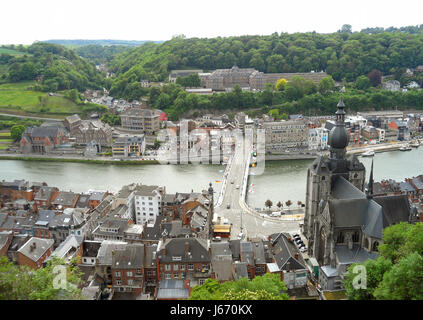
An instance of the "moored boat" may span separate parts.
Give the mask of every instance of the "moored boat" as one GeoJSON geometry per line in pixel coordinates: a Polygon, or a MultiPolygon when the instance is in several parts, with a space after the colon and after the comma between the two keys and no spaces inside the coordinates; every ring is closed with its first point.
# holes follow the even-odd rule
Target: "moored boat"
{"type": "Polygon", "coordinates": [[[375,154],[376,153],[372,150],[369,149],[365,151],[362,155],[364,157],[373,157],[375,154]]]}

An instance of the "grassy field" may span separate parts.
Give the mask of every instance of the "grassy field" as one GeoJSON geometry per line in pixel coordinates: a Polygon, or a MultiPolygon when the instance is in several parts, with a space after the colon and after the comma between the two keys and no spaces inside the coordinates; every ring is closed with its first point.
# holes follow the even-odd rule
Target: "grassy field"
{"type": "Polygon", "coordinates": [[[69,115],[81,112],[81,107],[69,100],[59,96],[49,96],[48,93],[30,90],[26,89],[34,84],[34,81],[24,82],[0,84],[0,109],[3,111],[9,111],[13,113],[24,115],[36,114],[42,116],[50,116],[51,114],[58,115],[69,115]]]}
{"type": "Polygon", "coordinates": [[[3,131],[5,132],[0,132],[0,150],[4,150],[8,148],[13,142],[13,139],[11,139],[10,132],[11,131],[3,131]]]}
{"type": "Polygon", "coordinates": [[[26,53],[22,52],[16,50],[4,48],[0,48],[0,54],[18,55],[23,55],[26,53]]]}

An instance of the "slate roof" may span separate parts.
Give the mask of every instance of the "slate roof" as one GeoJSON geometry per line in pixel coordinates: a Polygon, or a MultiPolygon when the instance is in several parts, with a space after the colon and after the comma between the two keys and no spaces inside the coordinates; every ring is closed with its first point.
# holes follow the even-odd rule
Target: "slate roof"
{"type": "Polygon", "coordinates": [[[402,221],[408,221],[410,213],[410,205],[408,199],[406,195],[393,195],[395,196],[390,196],[374,197],[373,200],[382,206],[383,214],[384,214],[383,218],[383,227],[385,228],[391,225],[398,223],[402,221]]]}
{"type": "Polygon", "coordinates": [[[137,185],[135,192],[135,195],[138,196],[151,196],[153,197],[157,195],[155,191],[159,192],[159,187],[157,186],[141,185],[137,185]]]}
{"type": "Polygon", "coordinates": [[[11,231],[6,231],[8,232],[0,232],[0,249],[4,247],[6,244],[11,234],[12,234],[11,231]]]}
{"type": "Polygon", "coordinates": [[[334,181],[332,187],[332,196],[337,199],[365,199],[366,195],[347,180],[343,177],[339,176],[334,179],[334,181]]]}
{"type": "Polygon", "coordinates": [[[173,261],[172,257],[181,257],[181,262],[210,262],[211,260],[210,255],[206,247],[208,245],[201,240],[197,238],[175,238],[171,239],[167,239],[163,245],[166,249],[165,256],[159,251],[159,260],[164,263],[171,262],[173,261]],[[188,252],[192,254],[187,254],[185,249],[186,247],[186,243],[189,245],[188,252]]]}
{"type": "Polygon", "coordinates": [[[103,240],[97,254],[98,263],[101,265],[111,265],[112,263],[112,251],[119,250],[124,250],[127,245],[127,242],[117,241],[103,240]]]}
{"type": "Polygon", "coordinates": [[[112,267],[119,269],[129,269],[142,268],[144,259],[144,244],[128,244],[124,250],[119,250],[113,251],[112,258],[112,267]]]}
{"type": "Polygon", "coordinates": [[[185,299],[189,298],[189,289],[184,287],[184,280],[176,279],[166,279],[168,280],[163,280],[159,282],[158,288],[157,299],[185,299]]]}
{"type": "Polygon", "coordinates": [[[73,123],[78,121],[82,119],[78,116],[80,115],[75,114],[73,115],[69,116],[65,118],[69,123],[73,123]]]}
{"type": "Polygon", "coordinates": [[[72,206],[75,200],[75,198],[79,195],[73,192],[64,191],[60,191],[57,196],[55,200],[53,202],[54,205],[71,206],[72,206]]]}
{"type": "Polygon", "coordinates": [[[242,241],[240,242],[241,256],[241,262],[245,262],[249,265],[254,265],[254,258],[253,245],[251,242],[247,241],[242,241]]]}
{"type": "Polygon", "coordinates": [[[161,239],[162,236],[161,225],[162,222],[165,217],[162,215],[156,216],[156,220],[154,225],[149,224],[148,223],[144,229],[144,232],[142,236],[142,239],[147,240],[153,240],[157,241],[161,239]]]}
{"type": "Polygon", "coordinates": [[[33,237],[27,241],[18,251],[27,257],[36,262],[41,258],[41,257],[48,249],[53,247],[54,241],[53,239],[45,239],[33,237]],[[31,252],[31,247],[30,247],[35,242],[36,246],[31,252]]]}
{"type": "Polygon", "coordinates": [[[46,201],[51,197],[51,193],[52,193],[54,187],[53,187],[44,186],[39,189],[34,198],[34,200],[46,201]]]}
{"type": "Polygon", "coordinates": [[[236,281],[237,280],[241,278],[248,277],[247,263],[243,262],[236,262],[234,263],[233,264],[233,277],[236,281]]]}
{"type": "Polygon", "coordinates": [[[75,206],[77,208],[89,208],[89,200],[90,196],[85,194],[80,194],[80,195],[77,202],[75,206]]]}
{"type": "Polygon", "coordinates": [[[329,266],[322,266],[320,268],[324,274],[325,274],[327,278],[335,277],[338,276],[338,270],[329,266]]]}
{"type": "Polygon", "coordinates": [[[97,257],[99,249],[100,249],[102,242],[103,241],[84,240],[84,241],[82,244],[82,256],[85,257],[97,257]]]}
{"type": "Polygon", "coordinates": [[[147,268],[155,268],[157,264],[156,262],[157,246],[158,245],[154,244],[150,246],[145,246],[144,251],[145,249],[145,254],[144,267],[147,268]]]}
{"type": "Polygon", "coordinates": [[[252,243],[253,247],[255,264],[265,264],[266,262],[265,252],[264,245],[262,241],[258,242],[254,242],[252,243]]]}
{"type": "Polygon", "coordinates": [[[230,244],[230,248],[232,252],[232,256],[234,260],[239,260],[240,258],[240,240],[232,240],[228,243],[230,244]]]}
{"type": "Polygon", "coordinates": [[[413,178],[412,180],[415,185],[419,190],[423,190],[423,181],[418,177],[413,178]]]}
{"type": "Polygon", "coordinates": [[[302,257],[294,243],[289,241],[286,234],[282,234],[274,246],[274,259],[280,270],[299,270],[306,269],[305,263],[302,257]],[[295,256],[297,253],[297,259],[295,256]]]}
{"type": "Polygon", "coordinates": [[[370,252],[364,249],[357,245],[354,245],[352,250],[348,249],[348,245],[336,245],[335,248],[336,255],[338,260],[340,264],[348,264],[363,262],[369,259],[375,259],[379,256],[378,254],[374,252],[370,252]]]}
{"type": "Polygon", "coordinates": [[[31,137],[41,137],[39,138],[45,137],[49,137],[53,138],[58,136],[59,130],[62,130],[57,126],[42,126],[40,127],[30,127],[26,129],[25,134],[29,135],[31,137]]]}
{"type": "Polygon", "coordinates": [[[415,189],[409,182],[405,181],[406,182],[400,182],[399,187],[400,185],[400,190],[403,192],[413,192],[417,191],[415,189]]]}
{"type": "Polygon", "coordinates": [[[402,221],[407,221],[410,214],[410,208],[407,197],[403,195],[376,197],[367,200],[367,196],[348,181],[342,177],[337,177],[334,182],[334,188],[332,194],[334,198],[328,200],[329,211],[333,214],[334,224],[337,227],[348,227],[353,226],[360,227],[364,233],[375,238],[382,239],[383,233],[383,229],[392,224],[402,221]]]}
{"type": "Polygon", "coordinates": [[[105,196],[105,192],[94,192],[90,195],[89,200],[90,201],[99,201],[103,200],[104,196],[105,196]]]}
{"type": "Polygon", "coordinates": [[[78,249],[81,245],[85,237],[71,234],[54,250],[54,251],[51,256],[55,256],[59,258],[63,258],[70,250],[74,249],[78,249]]]}

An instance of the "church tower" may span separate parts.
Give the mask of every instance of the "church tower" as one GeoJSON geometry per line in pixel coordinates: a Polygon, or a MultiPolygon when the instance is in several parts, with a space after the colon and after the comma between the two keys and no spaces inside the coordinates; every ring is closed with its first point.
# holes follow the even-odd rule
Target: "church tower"
{"type": "Polygon", "coordinates": [[[341,176],[348,180],[355,186],[362,191],[364,190],[365,172],[364,165],[354,156],[347,157],[346,151],[349,141],[349,136],[345,126],[345,107],[342,97],[337,104],[336,119],[336,124],[331,130],[329,134],[328,144],[330,147],[329,157],[323,156],[318,156],[308,170],[307,176],[306,202],[303,233],[308,240],[309,244],[308,248],[309,254],[313,256],[314,244],[317,236],[315,228],[315,224],[317,217],[323,213],[323,210],[332,192],[333,181],[336,177],[341,176]]]}

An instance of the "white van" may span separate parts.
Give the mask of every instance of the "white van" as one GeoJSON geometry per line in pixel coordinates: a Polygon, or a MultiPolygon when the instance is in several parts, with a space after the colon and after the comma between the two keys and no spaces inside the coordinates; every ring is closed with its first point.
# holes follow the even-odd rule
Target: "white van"
{"type": "Polygon", "coordinates": [[[271,216],[274,217],[281,217],[281,212],[275,212],[271,213],[271,216]]]}

